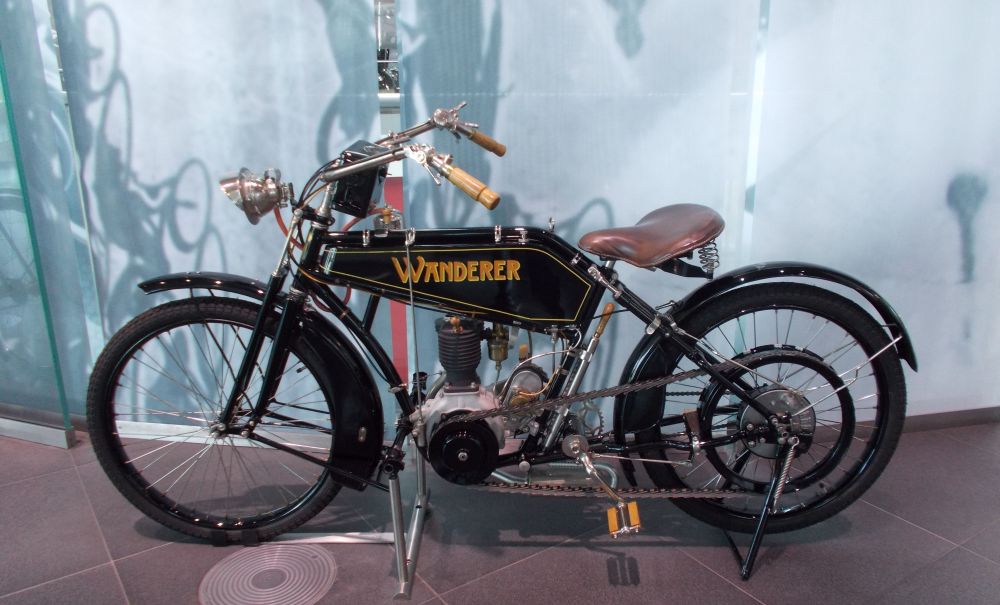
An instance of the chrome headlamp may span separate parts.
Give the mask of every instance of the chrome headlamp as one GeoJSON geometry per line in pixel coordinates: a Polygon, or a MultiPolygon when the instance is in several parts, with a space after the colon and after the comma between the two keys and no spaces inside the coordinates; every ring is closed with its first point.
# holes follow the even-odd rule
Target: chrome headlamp
{"type": "Polygon", "coordinates": [[[280,170],[274,169],[266,169],[263,176],[256,175],[244,166],[237,176],[229,177],[218,181],[222,190],[247,217],[252,224],[257,224],[262,216],[269,212],[277,206],[282,207],[288,202],[293,200],[294,196],[291,184],[285,184],[281,182],[280,170]]]}

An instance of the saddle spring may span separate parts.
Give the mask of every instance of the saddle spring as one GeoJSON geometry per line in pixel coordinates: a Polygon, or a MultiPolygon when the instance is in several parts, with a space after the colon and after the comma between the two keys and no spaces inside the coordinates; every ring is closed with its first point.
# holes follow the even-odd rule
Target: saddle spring
{"type": "Polygon", "coordinates": [[[702,247],[697,252],[700,263],[703,269],[710,274],[720,266],[719,253],[716,241],[712,240],[702,247]]]}

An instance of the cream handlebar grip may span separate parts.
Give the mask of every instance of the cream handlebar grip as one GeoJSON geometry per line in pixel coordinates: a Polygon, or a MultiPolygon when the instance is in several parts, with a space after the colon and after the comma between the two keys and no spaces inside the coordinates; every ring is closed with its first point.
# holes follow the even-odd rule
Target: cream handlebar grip
{"type": "Polygon", "coordinates": [[[493,138],[479,131],[474,131],[469,137],[474,143],[500,157],[504,156],[506,152],[506,146],[493,139],[493,138]]]}
{"type": "Polygon", "coordinates": [[[483,183],[468,173],[461,169],[454,166],[448,166],[445,170],[447,180],[461,190],[472,199],[480,203],[489,210],[493,210],[500,202],[500,195],[496,192],[490,189],[483,183]]]}

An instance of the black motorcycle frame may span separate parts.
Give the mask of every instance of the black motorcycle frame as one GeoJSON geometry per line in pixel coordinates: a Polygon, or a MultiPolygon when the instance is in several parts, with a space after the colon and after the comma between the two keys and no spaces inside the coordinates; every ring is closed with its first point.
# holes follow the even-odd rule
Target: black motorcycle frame
{"type": "MultiPolygon", "coordinates": [[[[834,270],[801,263],[772,263],[739,269],[709,282],[663,312],[648,304],[618,280],[611,262],[596,263],[552,232],[533,228],[460,229],[330,233],[325,220],[314,220],[305,237],[303,250],[293,273],[286,264],[275,271],[266,283],[230,274],[210,273],[184,273],[161,276],[139,284],[148,293],[177,289],[207,289],[234,293],[261,300],[261,313],[235,384],[245,384],[259,354],[263,321],[271,312],[281,314],[270,359],[266,360],[264,382],[252,415],[237,425],[230,420],[241,393],[234,388],[221,419],[230,434],[243,434],[264,444],[324,466],[344,485],[360,490],[369,485],[388,492],[388,487],[373,474],[414,429],[409,419],[424,395],[417,390],[408,390],[383,347],[370,332],[378,303],[385,297],[410,303],[408,287],[392,288],[368,279],[324,272],[324,256],[341,251],[363,251],[388,254],[408,251],[411,257],[424,250],[510,250],[519,248],[544,251],[589,284],[575,317],[556,323],[507,317],[501,312],[480,311],[485,318],[540,331],[577,331],[581,335],[588,334],[604,294],[610,291],[617,304],[647,326],[647,335],[638,345],[623,373],[623,382],[632,378],[632,369],[656,341],[666,338],[678,347],[696,366],[765,417],[771,414],[744,388],[712,367],[721,361],[704,348],[679,336],[675,319],[697,311],[706,302],[750,282],[778,277],[802,277],[833,282],[852,289],[870,302],[881,315],[901,357],[916,370],[916,362],[906,329],[896,312],[872,290],[860,282],[834,270]],[[322,302],[363,349],[388,384],[402,412],[397,420],[393,446],[382,452],[382,461],[370,460],[368,476],[324,462],[252,432],[253,423],[265,414],[270,396],[274,393],[286,359],[285,347],[291,327],[308,319],[341,346],[351,346],[338,328],[307,303],[311,297],[322,302]],[[331,288],[336,285],[348,285],[371,293],[363,319],[358,317],[331,288]],[[290,272],[292,282],[286,293],[283,288],[290,272]]],[[[615,407],[615,425],[617,435],[671,419],[660,419],[658,409],[628,409],[627,398],[618,398],[615,407]]],[[[537,437],[528,437],[520,451],[500,456],[500,467],[525,460],[532,464],[567,458],[561,451],[544,450],[537,437]]],[[[617,443],[606,441],[592,444],[595,452],[608,451],[623,455],[654,449],[671,448],[690,451],[690,443],[672,440],[631,446],[619,439],[617,443]]],[[[561,393],[577,359],[568,353],[562,358],[549,394],[561,393]]],[[[359,421],[381,441],[381,407],[368,404],[359,421]]],[[[469,312],[468,306],[424,296],[414,303],[447,312],[469,312]]],[[[740,431],[722,438],[702,441],[702,447],[720,446],[748,437],[740,431]]],[[[539,421],[545,426],[551,413],[545,411],[539,421]]],[[[365,367],[364,359],[358,358],[358,366],[365,367]]]]}

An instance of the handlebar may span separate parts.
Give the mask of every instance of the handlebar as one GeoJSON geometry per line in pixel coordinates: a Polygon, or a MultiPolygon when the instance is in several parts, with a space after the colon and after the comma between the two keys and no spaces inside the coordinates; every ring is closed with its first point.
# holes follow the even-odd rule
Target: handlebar
{"type": "Polygon", "coordinates": [[[385,149],[365,159],[319,172],[319,178],[328,183],[396,161],[409,156],[432,172],[433,179],[438,182],[435,172],[441,175],[471,198],[491,211],[500,203],[500,195],[465,171],[452,165],[451,156],[439,154],[430,146],[410,143],[414,137],[436,128],[452,132],[456,137],[465,136],[482,148],[500,157],[506,154],[506,146],[478,130],[478,124],[460,120],[458,114],[465,102],[450,109],[436,109],[430,119],[425,122],[377,141],[375,144],[385,149]]]}
{"type": "Polygon", "coordinates": [[[451,165],[447,165],[440,169],[445,178],[473,200],[478,202],[489,210],[493,210],[499,203],[501,199],[499,194],[471,175],[460,168],[451,165]]]}
{"type": "Polygon", "coordinates": [[[479,131],[474,131],[468,138],[475,143],[484,149],[493,153],[499,157],[503,157],[506,152],[506,146],[498,142],[489,136],[479,131]]]}

